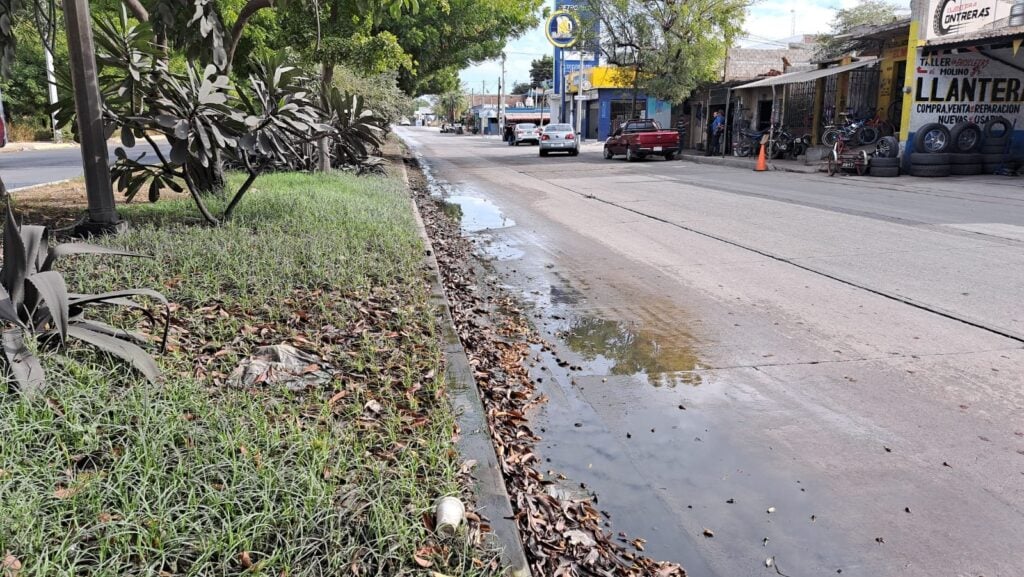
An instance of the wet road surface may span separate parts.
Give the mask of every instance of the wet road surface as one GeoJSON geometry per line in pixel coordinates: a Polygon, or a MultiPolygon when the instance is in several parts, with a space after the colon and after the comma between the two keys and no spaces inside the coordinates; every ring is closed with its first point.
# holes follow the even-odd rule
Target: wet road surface
{"type": "Polygon", "coordinates": [[[594,491],[613,531],[647,538],[646,553],[682,563],[693,576],[776,575],[764,562],[771,556],[785,575],[1024,575],[1024,188],[1018,178],[880,179],[766,173],[659,160],[637,163],[602,160],[599,148],[586,147],[579,157],[537,158],[536,148],[509,148],[494,139],[437,134],[436,129],[407,129],[400,133],[426,161],[498,279],[532,306],[536,326],[556,348],[536,349],[531,372],[551,399],[536,420],[543,457],[575,487],[594,491]]]}

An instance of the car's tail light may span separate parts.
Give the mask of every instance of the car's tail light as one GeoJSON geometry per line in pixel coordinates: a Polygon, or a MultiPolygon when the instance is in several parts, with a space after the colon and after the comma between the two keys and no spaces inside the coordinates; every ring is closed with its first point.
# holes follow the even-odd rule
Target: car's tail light
{"type": "Polygon", "coordinates": [[[550,140],[550,136],[546,134],[544,134],[541,136],[541,140],[550,140]]]}
{"type": "Polygon", "coordinates": [[[566,140],[573,140],[574,138],[574,134],[570,133],[568,133],[565,137],[566,140]]]}

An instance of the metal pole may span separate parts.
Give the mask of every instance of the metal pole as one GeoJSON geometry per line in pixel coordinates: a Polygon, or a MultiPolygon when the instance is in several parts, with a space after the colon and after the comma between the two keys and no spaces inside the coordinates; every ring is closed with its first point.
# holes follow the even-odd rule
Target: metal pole
{"type": "Polygon", "coordinates": [[[119,219],[116,211],[108,162],[107,144],[101,109],[101,103],[88,0],[63,0],[66,23],[72,83],[74,92],[88,204],[88,219],[78,227],[77,232],[84,234],[116,231],[119,219]]]}
{"type": "Polygon", "coordinates": [[[502,52],[501,65],[501,78],[499,88],[498,130],[504,136],[505,116],[505,108],[504,97],[506,85],[505,84],[505,72],[506,56],[504,52],[502,52]]]}
{"type": "MultiPolygon", "coordinates": [[[[46,72],[48,87],[48,101],[51,106],[57,103],[58,99],[54,66],[53,56],[48,47],[44,45],[44,53],[46,72]]],[[[53,136],[53,142],[57,143],[61,143],[63,139],[62,133],[58,124],[56,111],[51,114],[51,125],[53,136]]]]}
{"type": "Polygon", "coordinates": [[[729,125],[728,121],[731,101],[731,86],[727,90],[726,102],[724,112],[724,125],[723,134],[724,138],[722,144],[722,157],[726,157],[726,149],[728,148],[728,144],[731,139],[730,131],[728,131],[729,125]]]}

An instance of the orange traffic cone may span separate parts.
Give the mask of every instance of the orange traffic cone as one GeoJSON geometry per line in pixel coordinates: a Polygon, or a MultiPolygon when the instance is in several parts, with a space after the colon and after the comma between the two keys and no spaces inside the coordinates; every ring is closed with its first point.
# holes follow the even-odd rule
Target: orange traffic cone
{"type": "Polygon", "coordinates": [[[760,146],[758,158],[754,171],[767,171],[766,155],[765,152],[766,146],[764,143],[760,146]]]}

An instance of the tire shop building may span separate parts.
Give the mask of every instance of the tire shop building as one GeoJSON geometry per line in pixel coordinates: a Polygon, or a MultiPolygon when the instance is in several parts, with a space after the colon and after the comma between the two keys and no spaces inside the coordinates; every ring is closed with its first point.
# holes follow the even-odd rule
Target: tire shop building
{"type": "Polygon", "coordinates": [[[1020,50],[1024,34],[1024,0],[914,0],[913,5],[905,76],[902,141],[904,170],[920,176],[942,176],[953,174],[1011,173],[1019,168],[1024,155],[1024,53],[1020,50]]]}

